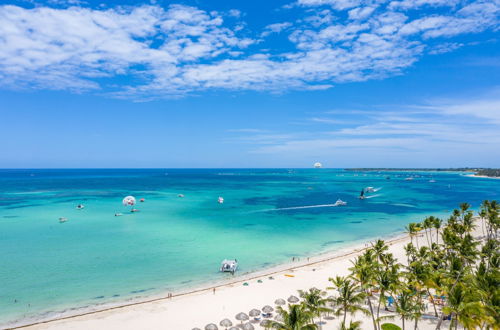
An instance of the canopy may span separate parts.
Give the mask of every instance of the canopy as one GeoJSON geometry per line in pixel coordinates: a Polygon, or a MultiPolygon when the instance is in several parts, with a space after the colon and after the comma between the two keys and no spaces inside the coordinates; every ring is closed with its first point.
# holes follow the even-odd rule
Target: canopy
{"type": "Polygon", "coordinates": [[[126,196],[123,200],[122,202],[124,206],[132,206],[136,204],[136,200],[134,196],[126,196]]]}

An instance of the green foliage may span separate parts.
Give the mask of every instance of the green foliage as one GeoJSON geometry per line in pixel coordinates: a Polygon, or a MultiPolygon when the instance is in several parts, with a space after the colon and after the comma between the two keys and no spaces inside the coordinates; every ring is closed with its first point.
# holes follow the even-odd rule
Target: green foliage
{"type": "Polygon", "coordinates": [[[398,326],[392,323],[385,323],[381,325],[381,329],[384,330],[400,330],[402,329],[398,326]]]}

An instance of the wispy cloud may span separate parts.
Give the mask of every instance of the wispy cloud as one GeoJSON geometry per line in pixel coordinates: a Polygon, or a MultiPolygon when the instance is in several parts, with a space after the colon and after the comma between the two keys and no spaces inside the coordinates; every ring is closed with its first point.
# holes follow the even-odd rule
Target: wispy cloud
{"type": "Polygon", "coordinates": [[[221,14],[183,5],[171,5],[167,9],[156,5],[102,9],[73,6],[58,9],[41,6],[29,9],[11,5],[0,5],[0,85],[9,88],[31,88],[80,91],[99,90],[119,97],[136,98],[177,97],[189,93],[211,89],[248,90],[279,92],[293,89],[308,90],[326,89],[336,84],[377,79],[400,74],[427,53],[436,54],[455,50],[461,46],[460,42],[447,40],[460,35],[498,29],[499,2],[472,1],[448,2],[436,0],[373,1],[361,0],[299,0],[296,4],[304,12],[296,22],[282,22],[269,25],[262,31],[248,31],[240,11],[236,9],[221,14]],[[260,39],[278,32],[292,43],[288,51],[259,48],[260,39]],[[338,19],[337,11],[345,12],[344,19],[338,19]],[[410,9],[416,11],[410,16],[405,12],[410,9]]]}

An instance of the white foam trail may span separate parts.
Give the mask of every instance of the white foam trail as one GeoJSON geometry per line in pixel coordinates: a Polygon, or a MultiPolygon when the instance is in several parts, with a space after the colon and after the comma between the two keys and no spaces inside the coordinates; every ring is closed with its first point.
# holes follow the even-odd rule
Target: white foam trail
{"type": "Polygon", "coordinates": [[[384,187],[380,187],[378,188],[374,188],[374,190],[372,191],[377,192],[383,188],[384,187]]]}
{"type": "Polygon", "coordinates": [[[375,194],[377,195],[373,195],[367,196],[365,194],[365,199],[374,198],[375,197],[382,196],[382,194],[375,194]]]}
{"type": "Polygon", "coordinates": [[[290,210],[303,209],[316,208],[335,207],[340,206],[336,204],[321,204],[319,205],[302,206],[290,207],[282,208],[268,209],[257,211],[258,212],[265,212],[273,211],[290,210]]]}

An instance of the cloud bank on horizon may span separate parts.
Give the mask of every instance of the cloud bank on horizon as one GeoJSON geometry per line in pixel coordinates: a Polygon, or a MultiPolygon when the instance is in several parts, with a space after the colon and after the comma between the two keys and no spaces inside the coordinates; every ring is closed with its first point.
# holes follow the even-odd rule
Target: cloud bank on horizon
{"type": "Polygon", "coordinates": [[[264,29],[251,30],[238,7],[223,13],[180,4],[172,4],[167,7],[157,5],[121,6],[110,8],[92,8],[79,1],[51,1],[68,5],[54,7],[49,3],[29,8],[13,5],[0,5],[0,87],[13,89],[34,89],[67,90],[74,92],[97,91],[119,97],[136,98],[177,97],[196,92],[211,90],[246,90],[279,92],[301,89],[317,90],[327,89],[336,84],[382,78],[400,74],[421,58],[453,51],[465,45],[461,36],[499,30],[500,1],[496,0],[298,0],[279,10],[290,11],[286,21],[270,21],[264,29]],[[273,47],[273,38],[284,41],[285,47],[273,47]]]}

